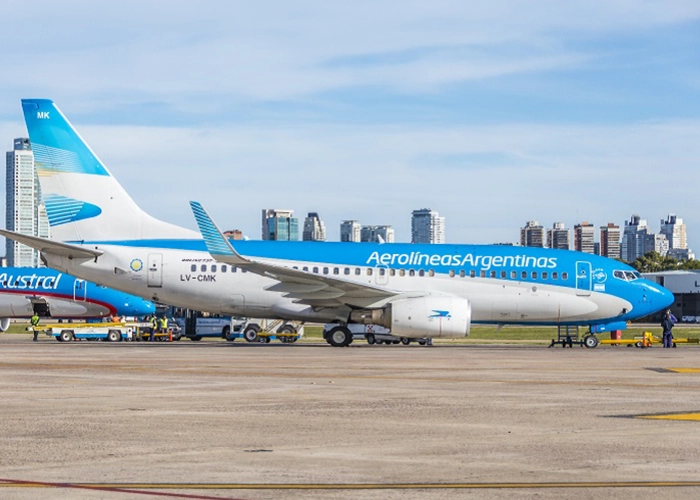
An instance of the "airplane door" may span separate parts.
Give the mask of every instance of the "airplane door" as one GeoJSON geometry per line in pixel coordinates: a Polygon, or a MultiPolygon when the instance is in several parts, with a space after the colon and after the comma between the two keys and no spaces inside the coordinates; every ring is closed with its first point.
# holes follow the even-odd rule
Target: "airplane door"
{"type": "Polygon", "coordinates": [[[576,294],[579,296],[586,296],[590,295],[592,289],[591,262],[578,261],[576,264],[576,294]]]}
{"type": "Polygon", "coordinates": [[[73,296],[73,301],[85,301],[87,294],[87,282],[81,279],[75,279],[74,283],[73,296]]]}
{"type": "Polygon", "coordinates": [[[160,253],[153,253],[148,255],[147,262],[147,283],[148,287],[162,287],[162,277],[163,255],[160,253]]]}
{"type": "Polygon", "coordinates": [[[380,266],[374,268],[375,274],[375,283],[380,286],[386,286],[388,283],[388,277],[389,271],[387,267],[378,267],[380,266]]]}

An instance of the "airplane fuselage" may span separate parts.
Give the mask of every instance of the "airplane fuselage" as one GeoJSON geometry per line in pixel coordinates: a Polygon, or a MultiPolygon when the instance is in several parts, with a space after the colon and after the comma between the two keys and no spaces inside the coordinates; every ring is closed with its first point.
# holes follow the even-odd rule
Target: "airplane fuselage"
{"type": "MultiPolygon", "coordinates": [[[[613,260],[577,252],[501,246],[278,242],[237,241],[236,245],[240,252],[259,260],[320,275],[333,276],[369,286],[376,286],[402,293],[420,292],[451,295],[469,300],[472,308],[472,322],[479,323],[520,324],[588,324],[627,320],[650,312],[666,299],[651,283],[643,279],[628,266],[613,260]]],[[[382,307],[380,302],[359,299],[348,307],[298,305],[287,293],[270,290],[278,281],[215,261],[200,240],[173,240],[149,247],[134,243],[85,245],[104,252],[96,261],[50,257],[49,265],[118,289],[174,305],[212,312],[246,316],[295,319],[329,322],[346,320],[352,308],[382,307]]]]}

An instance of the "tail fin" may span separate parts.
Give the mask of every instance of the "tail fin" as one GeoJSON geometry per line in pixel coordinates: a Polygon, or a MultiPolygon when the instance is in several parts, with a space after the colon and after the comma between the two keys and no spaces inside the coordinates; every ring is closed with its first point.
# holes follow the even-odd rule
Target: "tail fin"
{"type": "Polygon", "coordinates": [[[44,99],[22,99],[22,105],[46,209],[53,239],[72,242],[175,238],[195,238],[199,236],[196,232],[157,220],[140,209],[75,130],[53,101],[44,99]]]}

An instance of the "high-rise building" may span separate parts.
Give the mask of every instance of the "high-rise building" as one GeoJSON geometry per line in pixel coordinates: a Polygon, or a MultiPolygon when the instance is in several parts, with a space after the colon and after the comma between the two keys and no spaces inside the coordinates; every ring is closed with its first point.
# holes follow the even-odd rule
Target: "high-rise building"
{"type": "Polygon", "coordinates": [[[684,223],[682,218],[678,217],[674,214],[669,214],[666,219],[660,221],[660,233],[665,235],[669,243],[669,249],[687,249],[687,241],[686,226],[684,223]]]}
{"type": "Polygon", "coordinates": [[[303,241],[326,241],[326,232],[324,223],[316,212],[310,212],[305,219],[303,230],[303,241]]]}
{"type": "MultiPolygon", "coordinates": [[[[648,237],[650,234],[646,220],[641,219],[639,215],[633,214],[630,220],[626,221],[622,238],[621,249],[621,259],[627,262],[632,262],[645,254],[649,244],[648,237]]],[[[653,249],[653,239],[651,245],[653,249]]]]}
{"type": "Polygon", "coordinates": [[[355,220],[346,220],[341,222],[340,229],[340,242],[361,242],[361,226],[359,222],[355,220]]]}
{"type": "MultiPolygon", "coordinates": [[[[45,208],[41,200],[41,192],[34,164],[34,158],[29,139],[25,138],[18,138],[14,140],[13,150],[6,153],[6,229],[27,235],[49,238],[49,224],[45,208]]],[[[9,266],[36,267],[42,266],[38,251],[7,239],[6,244],[6,253],[9,266]]]]}
{"type": "Polygon", "coordinates": [[[570,249],[570,234],[568,229],[563,222],[555,222],[552,228],[547,230],[547,247],[557,249],[562,249],[566,250],[570,249]]]}
{"type": "Polygon", "coordinates": [[[430,209],[421,209],[412,211],[412,219],[411,223],[412,231],[411,243],[445,243],[445,218],[439,216],[438,212],[430,209]]]}
{"type": "Polygon", "coordinates": [[[528,221],[524,227],[520,231],[520,242],[521,246],[544,248],[545,238],[544,227],[540,225],[538,221],[528,221]]]}
{"type": "Polygon", "coordinates": [[[234,240],[243,240],[244,238],[243,232],[237,229],[232,229],[234,230],[229,230],[225,231],[222,233],[226,238],[234,240]]]}
{"type": "Polygon", "coordinates": [[[299,241],[299,236],[298,219],[292,216],[294,210],[268,209],[262,209],[262,240],[268,240],[291,241],[299,241]]]}
{"type": "Polygon", "coordinates": [[[383,241],[387,243],[393,243],[395,239],[394,230],[391,226],[384,225],[382,226],[362,226],[361,231],[361,242],[378,242],[383,241]]]}
{"type": "Polygon", "coordinates": [[[621,247],[620,242],[620,227],[613,223],[609,223],[605,226],[600,226],[600,255],[607,257],[617,259],[621,257],[620,251],[621,247]]]}
{"type": "Polygon", "coordinates": [[[582,252],[592,254],[595,252],[595,229],[593,224],[584,221],[584,222],[574,225],[574,250],[582,252]]]}

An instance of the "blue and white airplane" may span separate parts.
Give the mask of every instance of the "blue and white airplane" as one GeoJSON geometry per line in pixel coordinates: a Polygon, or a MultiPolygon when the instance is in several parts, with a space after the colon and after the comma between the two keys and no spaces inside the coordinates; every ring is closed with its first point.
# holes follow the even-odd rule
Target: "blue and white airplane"
{"type": "Polygon", "coordinates": [[[29,318],[36,312],[39,316],[70,319],[85,318],[101,318],[115,315],[122,316],[143,316],[155,313],[155,304],[142,298],[95,284],[51,269],[41,268],[12,267],[0,269],[0,331],[4,332],[9,328],[11,318],[29,318]]]}
{"type": "Polygon", "coordinates": [[[50,99],[25,99],[22,104],[54,241],[0,231],[2,235],[40,250],[48,266],[131,293],[181,307],[231,315],[338,323],[325,337],[332,346],[345,346],[353,341],[347,323],[369,323],[387,326],[395,336],[455,338],[467,336],[472,323],[568,325],[590,326],[593,332],[624,328],[627,321],[647,315],[670,305],[674,298],[668,290],[641,277],[633,268],[611,259],[570,251],[502,246],[240,241],[233,242],[225,239],[198,202],[191,205],[202,234],[155,219],[140,209],[50,99]]]}

